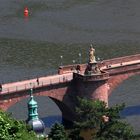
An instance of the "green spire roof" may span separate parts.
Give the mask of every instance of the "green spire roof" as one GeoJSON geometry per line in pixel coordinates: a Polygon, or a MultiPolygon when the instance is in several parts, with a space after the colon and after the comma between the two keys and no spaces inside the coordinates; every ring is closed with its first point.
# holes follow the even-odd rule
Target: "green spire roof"
{"type": "Polygon", "coordinates": [[[28,103],[29,104],[27,105],[32,107],[33,106],[37,106],[37,102],[34,100],[33,95],[33,89],[31,89],[30,92],[30,99],[28,103]]]}
{"type": "Polygon", "coordinates": [[[35,120],[39,119],[38,116],[37,110],[38,106],[36,101],[34,100],[33,95],[33,89],[31,89],[30,92],[30,99],[28,103],[28,120],[35,120]]]}

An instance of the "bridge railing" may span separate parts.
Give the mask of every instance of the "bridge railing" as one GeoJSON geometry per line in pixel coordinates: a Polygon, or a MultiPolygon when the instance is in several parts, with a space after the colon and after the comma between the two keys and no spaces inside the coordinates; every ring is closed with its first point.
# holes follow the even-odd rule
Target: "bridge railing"
{"type": "Polygon", "coordinates": [[[109,78],[109,73],[107,72],[101,72],[103,73],[95,74],[89,74],[85,75],[76,73],[74,73],[74,77],[80,79],[82,79],[84,81],[96,81],[105,80],[109,78]]]}
{"type": "Polygon", "coordinates": [[[28,89],[34,88],[34,89],[42,87],[49,86],[62,83],[68,82],[72,80],[73,78],[72,72],[71,74],[56,75],[52,76],[44,77],[39,78],[39,82],[37,82],[37,79],[31,79],[26,81],[22,81],[13,83],[9,83],[4,85],[2,85],[2,89],[1,94],[7,94],[16,92],[30,90],[28,89]]]}
{"type": "Polygon", "coordinates": [[[74,65],[61,66],[59,67],[58,74],[62,74],[74,72],[77,68],[78,69],[81,71],[84,71],[87,65],[88,64],[72,64],[74,65]]]}
{"type": "MultiPolygon", "coordinates": [[[[120,66],[125,63],[125,64],[131,62],[131,61],[135,61],[140,60],[140,54],[136,54],[136,55],[125,56],[123,57],[115,58],[107,60],[99,61],[98,62],[98,66],[102,69],[107,69],[111,67],[112,66],[118,65],[117,66],[117,67],[120,66]]],[[[79,67],[80,72],[81,71],[85,71],[85,70],[87,66],[87,64],[74,64],[72,65],[60,66],[58,72],[58,74],[61,74],[75,72],[73,71],[79,67]]]]}
{"type": "Polygon", "coordinates": [[[100,62],[100,67],[106,67],[104,66],[108,67],[112,65],[119,64],[128,63],[132,61],[136,61],[140,60],[140,54],[136,54],[136,55],[127,56],[123,57],[115,58],[107,60],[103,60],[101,64],[100,62]]]}

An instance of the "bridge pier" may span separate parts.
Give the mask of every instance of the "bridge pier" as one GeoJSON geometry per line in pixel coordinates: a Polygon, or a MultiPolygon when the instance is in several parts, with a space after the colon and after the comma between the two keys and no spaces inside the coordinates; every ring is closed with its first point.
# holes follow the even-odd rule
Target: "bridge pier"
{"type": "Polygon", "coordinates": [[[74,73],[74,79],[76,84],[77,94],[78,96],[87,98],[93,100],[98,99],[105,102],[107,105],[108,107],[108,95],[109,87],[107,82],[109,78],[109,74],[107,73],[103,73],[91,75],[83,75],[76,73],[74,73]]]}

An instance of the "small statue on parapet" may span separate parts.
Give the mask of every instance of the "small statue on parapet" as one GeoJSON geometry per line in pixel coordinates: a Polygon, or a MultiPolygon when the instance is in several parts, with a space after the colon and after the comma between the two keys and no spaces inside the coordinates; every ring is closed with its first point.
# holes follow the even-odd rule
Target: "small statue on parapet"
{"type": "Polygon", "coordinates": [[[89,54],[89,60],[86,70],[85,69],[85,74],[89,75],[96,74],[100,74],[101,72],[97,62],[95,58],[95,49],[94,49],[92,44],[90,45],[89,54]]]}
{"type": "Polygon", "coordinates": [[[92,44],[90,45],[89,56],[89,63],[95,63],[96,62],[95,55],[95,49],[94,49],[92,44]]]}

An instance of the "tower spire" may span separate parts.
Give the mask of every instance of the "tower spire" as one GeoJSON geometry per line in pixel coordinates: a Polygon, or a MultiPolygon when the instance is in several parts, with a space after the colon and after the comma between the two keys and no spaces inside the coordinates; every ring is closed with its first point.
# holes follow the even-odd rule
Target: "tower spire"
{"type": "Polygon", "coordinates": [[[44,136],[45,125],[44,125],[43,121],[39,119],[38,114],[38,110],[37,112],[38,106],[38,105],[36,101],[34,99],[33,94],[33,90],[31,87],[30,92],[30,98],[28,102],[28,118],[27,122],[31,127],[31,129],[35,131],[37,134],[37,135],[42,136],[44,136]]]}
{"type": "Polygon", "coordinates": [[[37,111],[38,105],[36,101],[34,99],[33,94],[33,90],[31,87],[30,92],[30,99],[28,103],[28,120],[31,121],[29,120],[34,120],[39,119],[38,116],[38,112],[37,111]]]}

